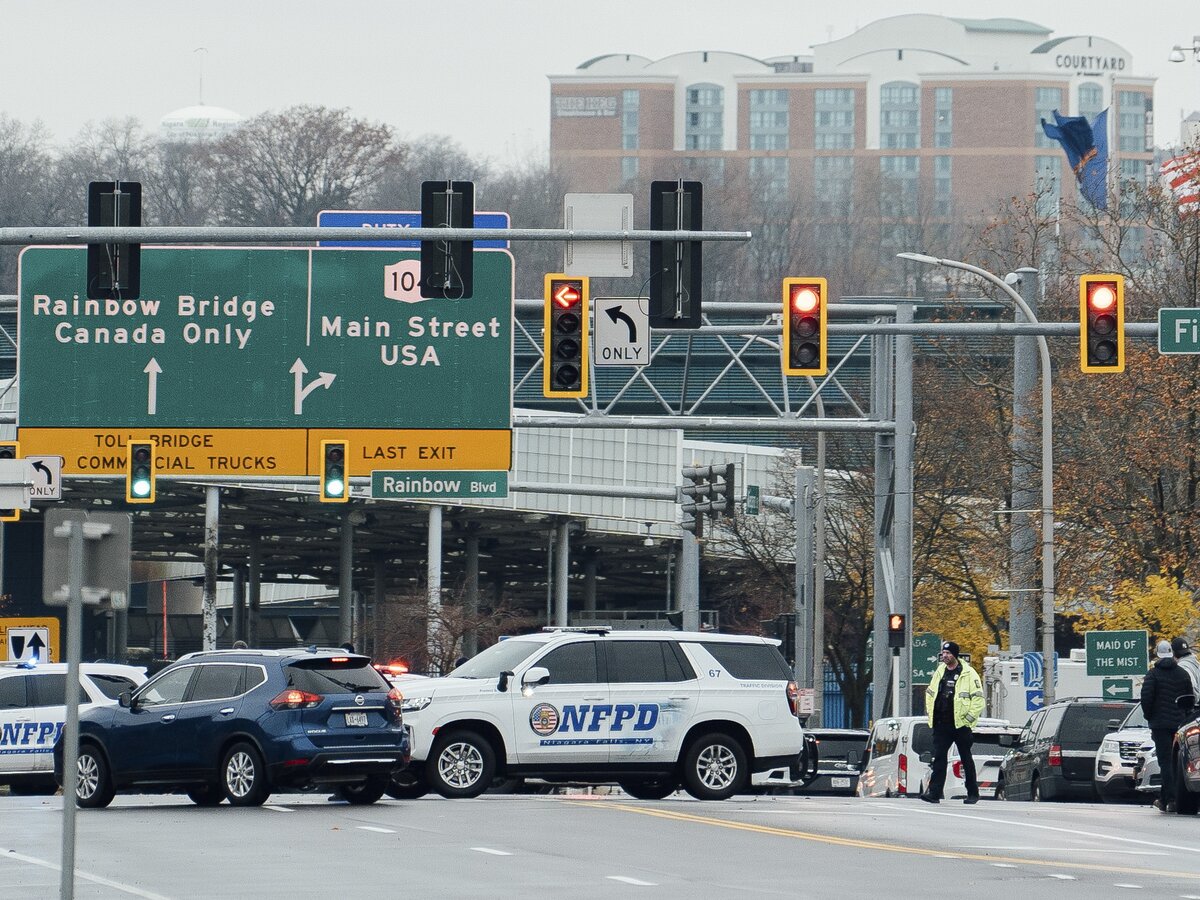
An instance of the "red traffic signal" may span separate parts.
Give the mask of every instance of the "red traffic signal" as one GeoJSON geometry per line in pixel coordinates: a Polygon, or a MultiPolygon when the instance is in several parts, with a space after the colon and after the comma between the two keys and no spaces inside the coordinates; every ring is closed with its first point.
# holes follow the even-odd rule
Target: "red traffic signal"
{"type": "Polygon", "coordinates": [[[1088,274],[1080,277],[1080,364],[1082,372],[1123,372],[1125,367],[1124,350],[1124,277],[1116,274],[1088,274]]]}
{"type": "Polygon", "coordinates": [[[582,398],[588,394],[588,295],[589,283],[586,277],[547,274],[544,281],[543,380],[543,395],[549,398],[582,398]]]}
{"type": "Polygon", "coordinates": [[[823,278],[785,278],[783,282],[782,351],[781,356],[784,374],[814,376],[827,374],[827,281],[823,278]]]}

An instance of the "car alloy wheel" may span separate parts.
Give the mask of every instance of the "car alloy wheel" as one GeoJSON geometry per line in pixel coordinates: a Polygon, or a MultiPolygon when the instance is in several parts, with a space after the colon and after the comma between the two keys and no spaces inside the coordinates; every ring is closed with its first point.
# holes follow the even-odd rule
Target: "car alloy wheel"
{"type": "Polygon", "coordinates": [[[76,800],[78,805],[85,808],[99,808],[107,806],[112,800],[115,792],[105,759],[93,745],[86,744],[80,747],[77,764],[76,800]]]}
{"type": "Polygon", "coordinates": [[[690,745],[683,758],[684,786],[690,795],[703,800],[723,800],[742,789],[747,777],[747,770],[744,751],[735,739],[723,733],[711,733],[700,737],[690,745]]]}
{"type": "Polygon", "coordinates": [[[256,750],[247,743],[240,743],[233,746],[225,755],[222,770],[222,785],[225,795],[231,804],[241,806],[258,806],[264,803],[269,793],[266,783],[264,767],[256,750]]]}
{"type": "Polygon", "coordinates": [[[490,786],[496,775],[495,751],[485,737],[471,730],[457,730],[439,738],[427,764],[426,775],[431,786],[442,796],[450,798],[469,798],[479,796],[490,786]]]}

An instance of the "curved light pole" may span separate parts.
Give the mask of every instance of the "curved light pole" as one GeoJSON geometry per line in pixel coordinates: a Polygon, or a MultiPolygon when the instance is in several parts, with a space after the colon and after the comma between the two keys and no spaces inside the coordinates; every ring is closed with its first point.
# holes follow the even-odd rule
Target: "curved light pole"
{"type": "MultiPolygon", "coordinates": [[[[1042,616],[1043,696],[1045,705],[1054,701],[1054,612],[1055,595],[1053,489],[1053,433],[1052,372],[1048,344],[1044,335],[1037,335],[1041,365],[1042,409],[1041,435],[1042,439],[1042,516],[1042,616]]],[[[1003,279],[988,271],[961,261],[934,257],[925,254],[902,252],[896,257],[916,262],[962,270],[978,276],[1004,291],[1031,324],[1040,324],[1036,316],[1018,292],[1003,279]]]]}

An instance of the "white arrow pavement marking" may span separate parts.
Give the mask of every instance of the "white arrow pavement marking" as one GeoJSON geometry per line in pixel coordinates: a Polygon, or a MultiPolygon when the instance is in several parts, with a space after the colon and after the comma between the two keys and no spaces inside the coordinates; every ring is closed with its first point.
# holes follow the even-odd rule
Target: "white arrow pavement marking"
{"type": "Polygon", "coordinates": [[[294,415],[302,415],[303,400],[314,390],[318,387],[328,388],[336,378],[336,373],[318,372],[319,377],[305,387],[303,383],[303,377],[308,371],[302,360],[298,358],[289,370],[295,376],[294,403],[294,415]]]}
{"type": "Polygon", "coordinates": [[[147,415],[156,415],[157,393],[157,376],[163,371],[153,356],[144,369],[143,372],[148,374],[148,398],[147,415]]]}

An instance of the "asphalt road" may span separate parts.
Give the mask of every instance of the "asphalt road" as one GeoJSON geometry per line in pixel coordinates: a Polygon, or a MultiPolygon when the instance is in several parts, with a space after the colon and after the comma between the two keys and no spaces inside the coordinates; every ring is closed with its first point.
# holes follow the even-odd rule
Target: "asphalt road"
{"type": "MultiPolygon", "coordinates": [[[[934,807],[910,800],[766,796],[703,804],[680,793],[660,802],[638,801],[616,792],[602,795],[492,796],[454,802],[435,797],[354,807],[319,796],[275,795],[263,809],[198,808],[182,797],[120,796],[108,810],[79,812],[76,896],[82,898],[414,897],[462,898],[757,897],[912,897],[924,894],[1012,900],[1014,891],[1052,898],[1132,896],[1200,899],[1200,818],[1163,815],[1145,806],[984,802],[972,808],[952,801],[934,807]]],[[[60,798],[0,797],[0,899],[57,896],[62,815],[60,798]]]]}

